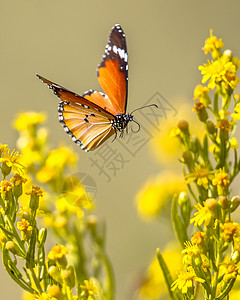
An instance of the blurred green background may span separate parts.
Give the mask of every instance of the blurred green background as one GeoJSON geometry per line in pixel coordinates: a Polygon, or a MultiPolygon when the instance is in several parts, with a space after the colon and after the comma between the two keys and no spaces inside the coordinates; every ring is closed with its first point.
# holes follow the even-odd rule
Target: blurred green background
{"type": "MultiPolygon", "coordinates": [[[[118,22],[126,33],[129,58],[129,91],[128,108],[129,112],[145,103],[158,90],[177,110],[186,102],[192,101],[194,87],[200,82],[201,78],[198,66],[206,60],[201,49],[211,27],[215,35],[222,38],[226,47],[231,49],[235,55],[240,56],[240,34],[238,25],[240,6],[240,1],[169,1],[153,0],[149,1],[71,0],[67,1],[55,0],[12,0],[7,1],[1,0],[0,7],[0,33],[1,39],[0,54],[1,110],[0,127],[1,143],[6,143],[14,149],[17,133],[11,128],[11,121],[18,112],[29,110],[46,111],[48,115],[48,127],[52,146],[57,147],[63,140],[67,145],[73,143],[58,123],[57,108],[57,100],[37,78],[34,73],[38,73],[80,94],[89,89],[100,89],[96,74],[96,68],[102,57],[111,27],[118,22]]],[[[79,172],[84,172],[92,176],[97,185],[96,205],[99,218],[107,223],[107,249],[113,265],[116,281],[116,299],[132,299],[131,288],[154,254],[156,247],[163,247],[174,234],[168,230],[166,219],[150,223],[143,223],[137,214],[134,199],[136,194],[147,179],[163,169],[157,162],[148,144],[118,172],[109,184],[91,164],[89,157],[94,154],[84,152],[73,144],[73,149],[79,153],[79,172]]],[[[21,291],[10,279],[1,266],[0,280],[1,294],[0,299],[21,299],[21,291]]],[[[171,123],[171,119],[162,119],[162,121],[171,123]]]]}

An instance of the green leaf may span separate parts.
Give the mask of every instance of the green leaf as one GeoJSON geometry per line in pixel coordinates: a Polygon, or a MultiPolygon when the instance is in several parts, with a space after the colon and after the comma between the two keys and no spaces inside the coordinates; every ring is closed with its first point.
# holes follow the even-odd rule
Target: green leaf
{"type": "Polygon", "coordinates": [[[9,237],[14,237],[14,234],[6,229],[4,228],[6,227],[2,227],[4,226],[0,224],[0,227],[5,234],[9,237]]]}
{"type": "Polygon", "coordinates": [[[185,247],[184,243],[188,240],[187,232],[187,228],[184,225],[184,223],[179,215],[178,210],[178,196],[175,194],[172,200],[171,214],[172,218],[173,227],[174,229],[178,239],[183,249],[185,247]]]}
{"type": "Polygon", "coordinates": [[[5,246],[4,245],[2,252],[2,256],[3,264],[6,270],[12,279],[22,288],[32,294],[35,293],[37,292],[29,286],[28,285],[22,277],[22,275],[20,272],[11,260],[9,253],[5,246]]]}
{"type": "Polygon", "coordinates": [[[236,278],[232,279],[231,279],[227,286],[222,292],[222,293],[215,298],[217,300],[221,300],[223,299],[228,295],[232,288],[236,280],[236,278]]]}
{"type": "Polygon", "coordinates": [[[27,252],[26,261],[26,266],[29,270],[29,268],[34,268],[35,266],[35,249],[37,237],[37,229],[35,228],[33,228],[31,237],[30,242],[29,248],[27,252]]]}
{"type": "Polygon", "coordinates": [[[203,153],[202,154],[204,162],[207,163],[209,162],[209,154],[208,147],[209,149],[208,144],[208,138],[206,134],[205,135],[203,141],[203,150],[202,148],[203,153]]]}
{"type": "Polygon", "coordinates": [[[177,290],[174,291],[174,293],[171,289],[171,286],[173,282],[173,280],[166,264],[164,260],[162,255],[161,254],[159,247],[156,251],[156,255],[160,266],[163,273],[164,277],[168,290],[170,297],[175,300],[181,300],[182,298],[180,292],[177,290]]]}

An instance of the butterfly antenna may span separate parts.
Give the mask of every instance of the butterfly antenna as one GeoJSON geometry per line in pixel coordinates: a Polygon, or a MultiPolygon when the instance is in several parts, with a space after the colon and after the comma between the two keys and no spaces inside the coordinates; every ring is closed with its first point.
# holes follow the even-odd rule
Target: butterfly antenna
{"type": "Polygon", "coordinates": [[[149,104],[151,105],[147,105],[136,109],[131,112],[130,115],[133,115],[131,114],[135,112],[135,111],[149,107],[154,107],[158,108],[158,105],[154,104],[149,104]]]}
{"type": "Polygon", "coordinates": [[[136,120],[131,120],[138,125],[138,128],[135,132],[131,127],[132,132],[136,133],[140,131],[141,126],[140,125],[136,120]]]}

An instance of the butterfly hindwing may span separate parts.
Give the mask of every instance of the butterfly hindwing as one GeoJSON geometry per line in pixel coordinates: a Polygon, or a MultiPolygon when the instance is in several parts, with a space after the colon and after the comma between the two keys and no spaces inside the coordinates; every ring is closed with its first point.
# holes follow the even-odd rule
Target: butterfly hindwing
{"type": "Polygon", "coordinates": [[[72,138],[74,142],[80,145],[82,149],[87,150],[85,151],[93,150],[103,143],[107,139],[115,133],[115,131],[111,124],[111,120],[101,111],[96,110],[95,108],[83,106],[76,102],[62,102],[62,100],[59,104],[59,119],[63,126],[65,130],[72,138]]]}
{"type": "Polygon", "coordinates": [[[126,111],[127,100],[128,80],[128,57],[126,43],[125,35],[120,25],[115,25],[110,33],[108,44],[106,45],[105,52],[103,56],[102,60],[98,67],[97,73],[99,82],[101,85],[104,91],[108,96],[115,111],[119,114],[124,114],[126,111]]]}
{"type": "Polygon", "coordinates": [[[94,92],[94,97],[98,96],[101,102],[101,97],[104,98],[104,94],[94,91],[87,92],[82,96],[80,96],[38,75],[37,75],[43,82],[47,84],[52,91],[60,98],[59,106],[58,110],[59,114],[59,120],[65,130],[71,137],[73,141],[86,151],[93,150],[103,143],[106,140],[115,133],[115,131],[112,126],[111,121],[114,120],[114,116],[106,111],[101,107],[85,98],[88,96],[91,100],[91,96],[94,92]]]}

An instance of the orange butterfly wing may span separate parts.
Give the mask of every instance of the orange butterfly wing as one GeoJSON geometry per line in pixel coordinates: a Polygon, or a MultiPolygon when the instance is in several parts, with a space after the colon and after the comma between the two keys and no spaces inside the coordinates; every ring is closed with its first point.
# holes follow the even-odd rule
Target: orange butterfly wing
{"type": "MultiPolygon", "coordinates": [[[[37,75],[41,80],[49,86],[49,87],[60,99],[58,113],[59,111],[59,120],[62,125],[64,129],[71,137],[73,141],[86,151],[93,150],[99,146],[111,136],[116,132],[112,126],[111,120],[114,120],[114,116],[106,111],[98,105],[91,102],[87,99],[72,92],[44,78],[41,76],[37,75]]],[[[103,102],[105,97],[99,93],[98,98],[102,97],[103,102]]],[[[93,91],[88,93],[90,98],[93,91]]]]}
{"type": "Polygon", "coordinates": [[[98,80],[104,91],[109,98],[111,103],[106,109],[110,111],[114,112],[114,115],[119,114],[124,114],[126,111],[127,100],[128,82],[128,59],[126,43],[125,35],[120,25],[115,25],[110,33],[108,44],[106,46],[102,61],[98,67],[97,73],[98,75],[98,80]]]}

